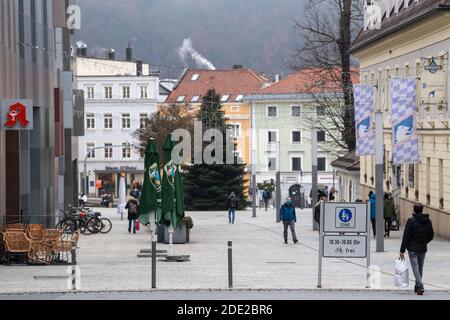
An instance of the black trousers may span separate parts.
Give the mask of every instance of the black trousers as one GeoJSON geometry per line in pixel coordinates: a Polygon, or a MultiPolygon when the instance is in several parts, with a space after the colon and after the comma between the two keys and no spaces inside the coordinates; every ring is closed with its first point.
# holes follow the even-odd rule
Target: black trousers
{"type": "Polygon", "coordinates": [[[393,218],[385,218],[385,233],[386,235],[390,235],[390,227],[392,219],[393,218]]]}
{"type": "Polygon", "coordinates": [[[376,219],[371,219],[372,224],[372,228],[374,236],[375,238],[376,234],[376,219]]]}

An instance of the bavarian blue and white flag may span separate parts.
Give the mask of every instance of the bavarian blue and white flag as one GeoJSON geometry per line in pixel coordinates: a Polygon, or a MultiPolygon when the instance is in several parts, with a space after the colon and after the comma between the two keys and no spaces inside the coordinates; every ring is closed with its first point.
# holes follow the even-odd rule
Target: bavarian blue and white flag
{"type": "Polygon", "coordinates": [[[393,77],[391,80],[392,117],[393,141],[393,163],[396,165],[411,163],[416,163],[420,161],[419,155],[417,130],[416,121],[416,78],[405,78],[393,77]]]}
{"type": "Polygon", "coordinates": [[[356,156],[375,155],[375,137],[372,123],[372,119],[374,110],[375,86],[373,85],[354,85],[355,107],[355,117],[356,139],[356,156]]]}

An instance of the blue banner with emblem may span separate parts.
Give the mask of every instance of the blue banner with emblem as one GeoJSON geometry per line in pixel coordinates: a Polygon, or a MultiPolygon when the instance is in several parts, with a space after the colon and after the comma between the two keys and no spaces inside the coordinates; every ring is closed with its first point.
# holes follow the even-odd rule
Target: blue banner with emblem
{"type": "Polygon", "coordinates": [[[375,85],[355,85],[354,89],[355,105],[355,116],[356,138],[356,156],[372,155],[375,154],[375,137],[372,122],[373,124],[374,101],[376,90],[375,85]]]}
{"type": "Polygon", "coordinates": [[[393,161],[394,165],[398,165],[412,163],[416,163],[420,161],[418,144],[418,140],[416,120],[416,99],[417,95],[416,88],[416,78],[407,78],[393,77],[391,80],[392,117],[393,143],[393,161]]]}

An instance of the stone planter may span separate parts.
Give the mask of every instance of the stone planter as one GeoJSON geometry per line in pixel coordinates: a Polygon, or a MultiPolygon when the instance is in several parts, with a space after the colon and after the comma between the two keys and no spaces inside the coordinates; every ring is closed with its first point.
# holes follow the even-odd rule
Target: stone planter
{"type": "MultiPolygon", "coordinates": [[[[189,240],[189,229],[188,229],[186,224],[182,223],[180,227],[175,229],[173,235],[173,244],[185,244],[190,241],[189,240]]],[[[165,244],[169,244],[169,236],[168,227],[164,226],[164,242],[165,244]]]]}

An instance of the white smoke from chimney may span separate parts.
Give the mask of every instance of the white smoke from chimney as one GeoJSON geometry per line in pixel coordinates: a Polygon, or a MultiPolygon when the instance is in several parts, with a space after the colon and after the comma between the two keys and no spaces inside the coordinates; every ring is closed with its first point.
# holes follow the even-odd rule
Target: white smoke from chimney
{"type": "Polygon", "coordinates": [[[178,53],[182,62],[186,65],[188,64],[187,59],[189,56],[196,62],[197,68],[202,68],[206,67],[209,70],[216,70],[215,66],[212,63],[193,48],[192,40],[189,38],[185,39],[184,40],[182,46],[178,49],[178,53]]]}

